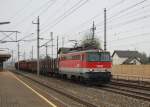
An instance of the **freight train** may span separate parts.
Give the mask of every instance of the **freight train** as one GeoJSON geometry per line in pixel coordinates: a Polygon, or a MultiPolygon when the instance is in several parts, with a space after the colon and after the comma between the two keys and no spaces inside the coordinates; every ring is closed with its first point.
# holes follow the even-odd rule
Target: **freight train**
{"type": "MultiPolygon", "coordinates": [[[[59,77],[73,79],[81,81],[91,82],[91,81],[103,83],[109,82],[111,78],[111,71],[112,63],[111,59],[110,52],[105,51],[97,49],[93,49],[91,50],[73,51],[71,51],[59,54],[59,57],[56,59],[46,59],[40,60],[40,72],[41,74],[50,75],[61,76],[59,77]]],[[[19,70],[25,70],[31,72],[36,72],[37,70],[37,62],[36,60],[24,61],[26,60],[18,62],[16,62],[15,66],[17,70],[19,66],[19,70]]]]}

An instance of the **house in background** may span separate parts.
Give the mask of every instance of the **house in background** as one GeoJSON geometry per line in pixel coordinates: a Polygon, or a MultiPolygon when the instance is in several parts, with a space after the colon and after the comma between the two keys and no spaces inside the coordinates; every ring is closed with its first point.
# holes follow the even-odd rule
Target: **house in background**
{"type": "Polygon", "coordinates": [[[139,51],[135,51],[123,50],[115,50],[112,55],[113,65],[127,64],[131,64],[138,65],[142,64],[140,56],[141,55],[137,52],[139,51]]]}

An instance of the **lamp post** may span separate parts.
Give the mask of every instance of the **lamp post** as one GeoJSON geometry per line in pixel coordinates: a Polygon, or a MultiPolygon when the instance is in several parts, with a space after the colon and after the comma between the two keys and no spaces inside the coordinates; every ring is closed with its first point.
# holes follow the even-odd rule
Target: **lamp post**
{"type": "Polygon", "coordinates": [[[0,22],[0,25],[6,24],[10,24],[10,22],[0,22]]]}

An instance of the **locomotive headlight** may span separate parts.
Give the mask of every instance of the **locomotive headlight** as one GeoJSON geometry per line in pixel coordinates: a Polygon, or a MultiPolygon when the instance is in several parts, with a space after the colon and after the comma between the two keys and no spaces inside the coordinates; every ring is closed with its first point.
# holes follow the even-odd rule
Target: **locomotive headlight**
{"type": "Polygon", "coordinates": [[[94,71],[94,69],[89,69],[90,72],[94,71]]]}

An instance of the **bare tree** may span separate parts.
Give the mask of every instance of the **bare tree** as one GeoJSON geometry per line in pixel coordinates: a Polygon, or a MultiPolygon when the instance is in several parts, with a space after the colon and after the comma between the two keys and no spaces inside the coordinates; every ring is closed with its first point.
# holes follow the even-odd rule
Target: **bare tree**
{"type": "Polygon", "coordinates": [[[88,33],[86,34],[84,35],[86,36],[84,36],[80,45],[81,47],[86,48],[93,48],[96,49],[94,48],[99,49],[101,48],[101,45],[98,38],[96,37],[92,39],[92,34],[88,33]]]}

